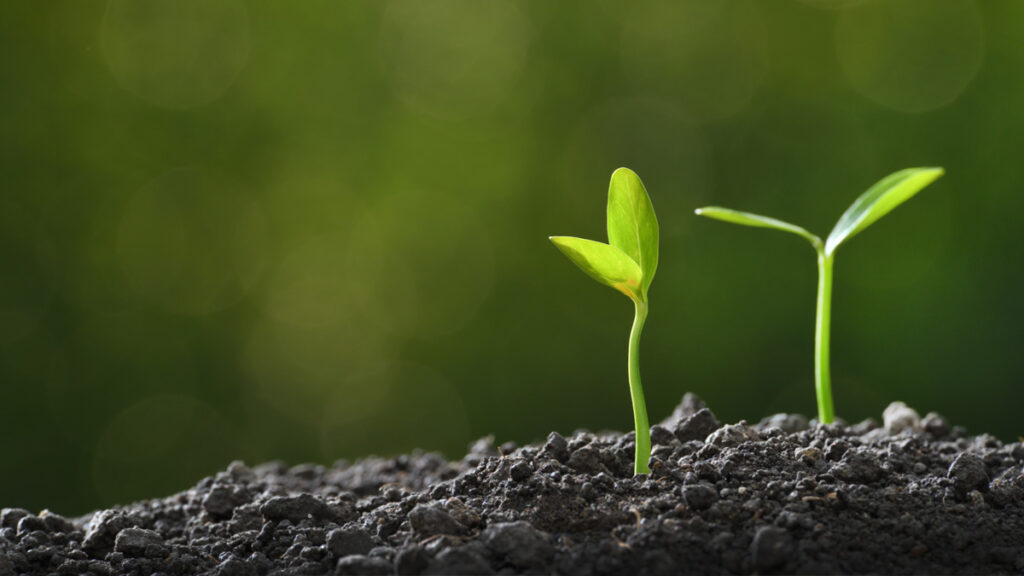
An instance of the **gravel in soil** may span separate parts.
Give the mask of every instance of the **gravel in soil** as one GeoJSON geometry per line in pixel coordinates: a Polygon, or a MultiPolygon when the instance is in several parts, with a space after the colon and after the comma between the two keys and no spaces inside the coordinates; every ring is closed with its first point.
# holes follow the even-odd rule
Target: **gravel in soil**
{"type": "Polygon", "coordinates": [[[990,435],[970,437],[934,413],[923,417],[899,402],[888,407],[879,423],[818,425],[799,415],[778,414],[755,424],[722,425],[700,399],[688,394],[670,417],[652,429],[651,475],[632,477],[633,435],[578,432],[567,438],[554,432],[542,443],[522,447],[485,438],[473,443],[463,460],[452,462],[437,454],[420,452],[389,459],[372,458],[333,466],[265,464],[251,468],[239,462],[179,494],[68,519],[46,510],[38,514],[12,507],[0,511],[0,574],[179,575],[261,576],[275,574],[479,574],[878,573],[1024,573],[1024,443],[1004,444],[990,435]]]}

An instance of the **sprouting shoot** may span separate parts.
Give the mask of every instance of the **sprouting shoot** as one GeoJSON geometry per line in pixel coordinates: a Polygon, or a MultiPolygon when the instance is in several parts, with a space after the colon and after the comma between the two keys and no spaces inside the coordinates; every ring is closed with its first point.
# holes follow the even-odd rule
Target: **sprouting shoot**
{"type": "Polygon", "coordinates": [[[649,426],[639,368],[639,341],[648,312],[648,291],[658,265],[659,229],[652,204],[644,186],[637,174],[626,168],[619,168],[612,175],[609,187],[607,215],[608,244],[574,237],[554,236],[549,239],[583,271],[596,280],[623,293],[634,302],[635,316],[630,335],[628,353],[628,376],[634,416],[636,441],[634,474],[648,474],[651,448],[649,426]]]}
{"type": "Polygon", "coordinates": [[[818,420],[823,423],[834,422],[834,412],[830,380],[829,355],[830,316],[834,253],[840,245],[913,196],[944,173],[943,168],[929,167],[925,168],[908,168],[889,175],[875,184],[859,197],[843,214],[825,241],[801,227],[769,217],[718,207],[708,207],[697,209],[695,214],[741,225],[775,229],[798,235],[808,240],[817,253],[819,278],[817,296],[815,350],[815,378],[818,414],[818,420]]]}

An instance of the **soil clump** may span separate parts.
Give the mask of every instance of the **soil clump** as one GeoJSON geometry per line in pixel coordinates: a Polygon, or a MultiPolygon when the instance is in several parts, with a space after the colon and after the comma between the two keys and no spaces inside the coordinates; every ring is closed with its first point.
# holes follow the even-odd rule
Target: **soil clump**
{"type": "Polygon", "coordinates": [[[481,438],[459,462],[431,452],[337,463],[333,466],[265,464],[250,468],[239,461],[182,493],[68,519],[54,513],[7,508],[0,511],[0,574],[185,575],[254,576],[304,574],[614,574],[1024,573],[1024,442],[1005,444],[990,435],[969,436],[934,413],[923,417],[899,402],[886,409],[883,422],[821,425],[798,415],[778,414],[755,424],[723,425],[697,397],[688,394],[670,417],[652,429],[651,475],[633,477],[633,434],[553,433],[542,443],[520,446],[481,438]]]}

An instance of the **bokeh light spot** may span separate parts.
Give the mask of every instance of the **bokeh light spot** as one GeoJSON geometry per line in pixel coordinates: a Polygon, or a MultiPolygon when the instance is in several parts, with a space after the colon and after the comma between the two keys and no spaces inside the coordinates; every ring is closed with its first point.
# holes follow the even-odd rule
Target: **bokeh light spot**
{"type": "Polygon", "coordinates": [[[474,0],[441,0],[434,2],[422,2],[415,0],[401,0],[390,3],[386,8],[381,36],[384,43],[382,50],[386,65],[401,99],[418,111],[449,118],[463,118],[486,114],[502,103],[520,79],[526,61],[530,37],[529,23],[516,4],[501,0],[478,2],[474,0]]]}
{"type": "Polygon", "coordinates": [[[171,494],[220,469],[237,456],[236,443],[233,429],[213,408],[195,398],[173,395],[152,397],[130,406],[111,420],[98,441],[93,466],[94,481],[101,498],[108,504],[171,494]]]}
{"type": "Polygon", "coordinates": [[[644,92],[679,104],[684,113],[693,121],[707,121],[731,117],[747,107],[761,83],[766,71],[763,24],[755,3],[744,0],[709,2],[702,0],[684,0],[639,4],[624,27],[621,41],[623,64],[627,76],[644,92]]]}
{"type": "Polygon", "coordinates": [[[344,454],[365,455],[371,453],[386,455],[407,452],[415,448],[427,450],[461,450],[470,440],[468,420],[463,400],[452,384],[441,375],[423,366],[407,363],[394,363],[373,367],[361,374],[351,375],[338,383],[324,406],[323,434],[324,452],[329,458],[344,454]]]}
{"type": "Polygon", "coordinates": [[[240,0],[148,0],[144,2],[129,0],[110,0],[102,26],[102,49],[108,66],[120,85],[150,103],[168,108],[188,108],[206,104],[220,97],[233,82],[246,63],[249,53],[249,24],[245,4],[240,0]]]}
{"type": "Polygon", "coordinates": [[[346,321],[336,325],[301,326],[267,319],[253,327],[245,344],[244,363],[258,397],[268,406],[293,418],[306,420],[322,408],[324,400],[337,385],[339,378],[363,366],[376,364],[388,358],[390,353],[386,341],[374,326],[352,321],[346,321]]]}
{"type": "Polygon", "coordinates": [[[859,92],[878,104],[901,112],[918,113],[943,107],[953,102],[971,82],[981,65],[984,51],[982,18],[975,4],[972,0],[950,0],[939,2],[928,0],[901,0],[889,2],[870,2],[843,11],[840,15],[836,31],[836,42],[839,61],[846,76],[859,92]]]}
{"type": "Polygon", "coordinates": [[[486,226],[469,206],[441,193],[407,192],[390,196],[371,208],[355,228],[350,241],[347,271],[355,280],[351,286],[367,320],[391,332],[404,336],[426,338],[455,331],[470,321],[492,289],[495,275],[490,236],[486,226]]]}
{"type": "Polygon", "coordinates": [[[258,278],[264,265],[265,239],[264,215],[258,203],[232,191],[230,184],[202,169],[186,168],[172,171],[141,189],[129,202],[120,224],[118,242],[119,259],[130,284],[141,296],[171,312],[199,315],[218,311],[232,304],[248,290],[258,278]]]}
{"type": "Polygon", "coordinates": [[[290,252],[276,268],[268,286],[264,300],[264,307],[268,314],[279,321],[307,327],[336,324],[348,317],[352,310],[352,299],[350,295],[349,283],[356,280],[342,265],[344,258],[345,238],[336,236],[323,236],[309,241],[290,252]]]}

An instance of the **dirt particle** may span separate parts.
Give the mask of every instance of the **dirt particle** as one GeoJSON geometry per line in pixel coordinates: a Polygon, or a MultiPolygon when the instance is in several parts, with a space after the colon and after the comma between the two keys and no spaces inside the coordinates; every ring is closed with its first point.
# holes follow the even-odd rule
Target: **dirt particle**
{"type": "Polygon", "coordinates": [[[599,451],[588,445],[573,452],[568,461],[568,465],[579,472],[586,474],[597,474],[602,472],[609,473],[608,468],[603,464],[601,455],[599,451]]]}
{"type": "Polygon", "coordinates": [[[422,546],[415,545],[403,549],[398,552],[395,557],[395,572],[400,576],[410,576],[420,574],[426,570],[429,564],[431,559],[422,546]]]}
{"type": "Polygon", "coordinates": [[[159,557],[166,556],[168,551],[161,536],[157,532],[140,528],[130,527],[122,530],[117,534],[114,550],[129,557],[159,557]]]}
{"type": "Polygon", "coordinates": [[[326,539],[327,550],[336,557],[343,557],[351,555],[367,555],[374,547],[375,543],[373,537],[366,531],[361,528],[352,526],[335,529],[328,533],[326,539]]]}
{"type": "Polygon", "coordinates": [[[481,533],[480,540],[496,557],[518,569],[541,568],[549,564],[554,554],[554,549],[547,534],[536,529],[528,523],[523,521],[492,524],[481,533]]]}
{"type": "Polygon", "coordinates": [[[258,576],[258,571],[256,567],[235,556],[232,555],[218,565],[216,572],[216,576],[258,576]]]}
{"type": "Polygon", "coordinates": [[[408,515],[411,526],[416,533],[422,536],[432,536],[444,534],[455,535],[464,534],[467,530],[466,526],[460,523],[447,512],[440,503],[431,502],[415,506],[408,515]]]}
{"type": "Polygon", "coordinates": [[[462,576],[493,574],[490,564],[485,557],[485,551],[478,546],[466,545],[461,547],[444,549],[431,561],[425,574],[462,576]]]}
{"type": "Polygon", "coordinates": [[[902,402],[891,402],[883,412],[883,425],[885,429],[890,435],[899,433],[905,430],[910,430],[915,431],[920,429],[921,419],[917,412],[902,402]]]}
{"type": "Polygon", "coordinates": [[[20,538],[34,531],[48,532],[48,527],[44,520],[34,515],[28,515],[23,517],[18,521],[17,528],[17,536],[20,538]]]}
{"type": "Polygon", "coordinates": [[[657,446],[669,446],[675,443],[676,438],[672,432],[666,427],[659,425],[651,426],[650,434],[652,445],[657,446]]]}
{"type": "Polygon", "coordinates": [[[808,417],[798,414],[793,414],[777,413],[761,420],[759,427],[766,429],[772,427],[777,428],[787,433],[796,433],[807,429],[809,425],[808,417]]]}
{"type": "Polygon", "coordinates": [[[719,428],[721,424],[711,411],[706,408],[702,408],[680,421],[674,430],[674,434],[680,442],[697,441],[704,441],[713,432],[719,428]]]}
{"type": "Polygon", "coordinates": [[[95,556],[113,549],[115,542],[116,536],[124,527],[128,526],[128,520],[119,512],[115,510],[105,510],[95,515],[86,526],[86,531],[81,547],[95,556]]]}
{"type": "Polygon", "coordinates": [[[31,514],[29,511],[21,508],[3,508],[0,512],[0,528],[11,528],[16,529],[19,521],[23,518],[31,514]]]}
{"type": "Polygon", "coordinates": [[[761,528],[756,532],[750,547],[755,570],[759,572],[771,572],[783,567],[792,553],[793,547],[792,537],[783,529],[769,526],[761,528]]]}
{"type": "Polygon", "coordinates": [[[726,425],[716,430],[707,437],[706,444],[719,448],[734,447],[744,442],[755,441],[759,439],[759,435],[757,431],[746,425],[745,421],[741,421],[734,425],[726,425]]]}
{"type": "Polygon", "coordinates": [[[709,508],[718,498],[718,494],[714,487],[709,484],[699,483],[700,484],[684,485],[681,489],[681,494],[687,506],[696,510],[703,510],[709,508]]]}
{"type": "Polygon", "coordinates": [[[533,473],[532,467],[525,462],[521,461],[516,463],[511,467],[509,472],[512,479],[517,482],[521,482],[525,481],[531,477],[533,473]]]}
{"type": "Polygon", "coordinates": [[[848,451],[837,464],[830,469],[830,473],[837,478],[853,483],[867,484],[873,482],[879,478],[882,472],[880,465],[875,456],[869,453],[858,451],[848,451]]]}
{"type": "Polygon", "coordinates": [[[924,431],[935,438],[943,438],[950,434],[950,426],[948,421],[940,415],[934,412],[930,412],[921,420],[921,426],[924,431]]]}
{"type": "Polygon", "coordinates": [[[215,485],[206,495],[202,501],[203,508],[212,516],[219,519],[227,518],[231,517],[235,507],[245,502],[245,499],[230,486],[220,485],[215,485]]]}
{"type": "Polygon", "coordinates": [[[338,560],[335,570],[335,574],[339,576],[387,576],[393,573],[394,569],[391,563],[381,558],[376,558],[363,555],[351,555],[338,560]]]}
{"type": "Polygon", "coordinates": [[[973,490],[986,488],[989,480],[984,461],[979,456],[965,452],[958,455],[951,464],[947,473],[947,477],[952,480],[957,493],[962,496],[973,490]]]}
{"type": "Polygon", "coordinates": [[[548,437],[543,449],[544,453],[558,461],[563,463],[567,461],[569,457],[568,443],[563,436],[556,432],[551,432],[548,437]]]}

